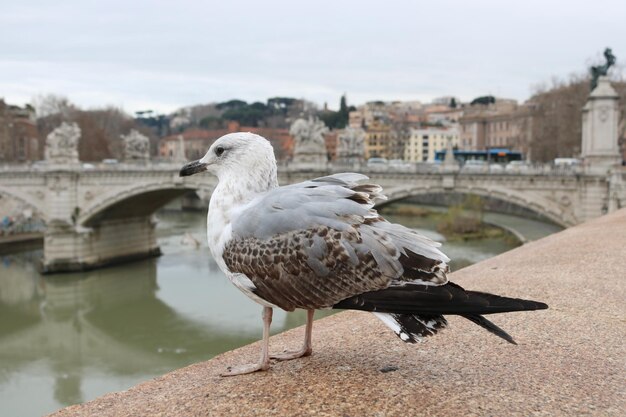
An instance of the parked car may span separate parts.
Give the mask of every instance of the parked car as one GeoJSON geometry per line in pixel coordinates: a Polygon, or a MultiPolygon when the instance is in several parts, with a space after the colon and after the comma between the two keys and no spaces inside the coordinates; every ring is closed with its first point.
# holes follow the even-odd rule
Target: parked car
{"type": "Polygon", "coordinates": [[[374,171],[382,171],[387,169],[388,167],[388,160],[385,158],[374,157],[367,160],[367,168],[374,171]]]}
{"type": "Polygon", "coordinates": [[[507,164],[505,168],[506,172],[513,173],[519,173],[528,172],[530,167],[529,166],[525,161],[512,161],[507,164]]]}
{"type": "Polygon", "coordinates": [[[504,168],[501,164],[495,163],[491,163],[493,164],[489,164],[489,172],[492,173],[502,173],[504,172],[504,168]]]}
{"type": "Polygon", "coordinates": [[[557,167],[575,167],[579,165],[581,161],[579,159],[575,158],[555,158],[554,161],[554,165],[557,167]]]}
{"type": "Polygon", "coordinates": [[[462,168],[462,171],[467,172],[487,172],[488,165],[487,164],[484,160],[467,160],[462,168]]]}
{"type": "Polygon", "coordinates": [[[394,160],[390,160],[388,164],[390,169],[398,171],[407,171],[411,169],[412,168],[412,164],[403,160],[399,159],[392,159],[394,160]]]}

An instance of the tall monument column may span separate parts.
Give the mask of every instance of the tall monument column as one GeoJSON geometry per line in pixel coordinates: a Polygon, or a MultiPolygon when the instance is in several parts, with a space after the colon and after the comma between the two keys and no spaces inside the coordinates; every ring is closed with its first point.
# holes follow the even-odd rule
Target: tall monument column
{"type": "Polygon", "coordinates": [[[597,85],[591,93],[582,111],[582,155],[589,173],[605,174],[613,167],[621,163],[618,141],[618,127],[619,115],[618,104],[619,96],[611,85],[607,76],[598,76],[597,85]]]}

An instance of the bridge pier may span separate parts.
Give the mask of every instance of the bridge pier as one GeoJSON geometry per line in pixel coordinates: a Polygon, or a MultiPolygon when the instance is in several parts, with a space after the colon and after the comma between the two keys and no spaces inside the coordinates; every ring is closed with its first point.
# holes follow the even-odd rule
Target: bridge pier
{"type": "Polygon", "coordinates": [[[41,273],[65,272],[87,270],[132,260],[156,256],[161,254],[156,238],[156,222],[153,216],[138,217],[104,220],[91,227],[84,227],[63,223],[49,225],[44,236],[44,254],[41,267],[41,273]]]}

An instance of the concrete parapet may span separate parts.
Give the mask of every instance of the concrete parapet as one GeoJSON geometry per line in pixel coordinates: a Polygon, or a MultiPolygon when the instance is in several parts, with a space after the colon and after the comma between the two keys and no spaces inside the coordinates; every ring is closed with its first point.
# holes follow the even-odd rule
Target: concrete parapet
{"type": "MultiPolygon", "coordinates": [[[[547,302],[551,309],[544,311],[505,314],[489,317],[516,338],[518,346],[509,345],[466,320],[451,316],[449,329],[421,344],[411,345],[402,343],[371,314],[356,312],[342,313],[316,322],[314,328],[314,354],[308,358],[275,364],[269,372],[222,379],[217,375],[229,365],[256,361],[259,344],[253,344],[143,383],[124,392],[109,394],[86,404],[69,407],[53,414],[57,417],[80,416],[248,416],[257,415],[296,416],[495,415],[517,416],[540,415],[623,415],[626,405],[624,382],[626,378],[626,278],[626,208],[521,247],[454,273],[451,279],[468,288],[547,302]]],[[[272,337],[270,344],[274,351],[300,346],[302,328],[272,337]]]]}

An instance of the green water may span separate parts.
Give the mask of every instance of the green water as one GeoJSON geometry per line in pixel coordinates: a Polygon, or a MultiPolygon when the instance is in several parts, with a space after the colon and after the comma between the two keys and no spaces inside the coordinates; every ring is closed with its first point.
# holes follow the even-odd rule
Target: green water
{"type": "MultiPolygon", "coordinates": [[[[2,256],[0,262],[0,416],[37,416],[65,406],[89,400],[108,392],[126,389],[140,382],[195,362],[206,360],[220,353],[257,340],[261,335],[260,307],[248,299],[229,283],[210,256],[206,246],[205,213],[159,212],[159,241],[164,255],[158,258],[82,273],[40,276],[35,269],[40,250],[2,256]],[[183,238],[187,232],[202,244],[197,249],[188,238],[183,238]]],[[[503,239],[484,239],[480,241],[444,243],[444,250],[455,262],[457,267],[480,261],[515,246],[503,239]]],[[[271,330],[275,333],[303,324],[306,318],[303,311],[288,314],[276,310],[271,330]]],[[[435,228],[431,219],[402,216],[387,216],[392,219],[438,239],[443,237],[427,229],[435,228]]]]}

